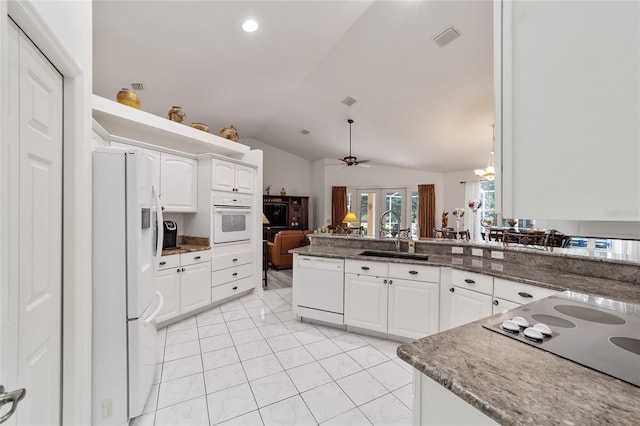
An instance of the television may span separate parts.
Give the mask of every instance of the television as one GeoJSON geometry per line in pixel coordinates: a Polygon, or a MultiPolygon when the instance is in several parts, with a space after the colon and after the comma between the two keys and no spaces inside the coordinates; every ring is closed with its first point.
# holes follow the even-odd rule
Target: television
{"type": "Polygon", "coordinates": [[[263,206],[263,211],[269,222],[269,227],[287,227],[288,221],[288,203],[265,203],[263,206]]]}

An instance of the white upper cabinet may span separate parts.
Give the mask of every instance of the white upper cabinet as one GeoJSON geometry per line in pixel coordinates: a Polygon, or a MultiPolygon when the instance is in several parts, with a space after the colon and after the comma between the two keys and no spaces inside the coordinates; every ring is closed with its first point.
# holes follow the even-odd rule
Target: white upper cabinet
{"type": "Polygon", "coordinates": [[[252,194],[254,189],[254,170],[253,168],[217,159],[212,159],[212,189],[216,190],[252,194]]]}
{"type": "Polygon", "coordinates": [[[599,2],[527,1],[496,1],[495,73],[496,103],[496,155],[498,175],[496,192],[504,217],[584,221],[610,221],[625,222],[640,221],[640,125],[640,1],[599,2]]]}
{"type": "Polygon", "coordinates": [[[161,180],[160,184],[161,192],[161,202],[166,212],[195,212],[197,208],[197,161],[193,159],[164,153],[161,153],[161,180]]]}

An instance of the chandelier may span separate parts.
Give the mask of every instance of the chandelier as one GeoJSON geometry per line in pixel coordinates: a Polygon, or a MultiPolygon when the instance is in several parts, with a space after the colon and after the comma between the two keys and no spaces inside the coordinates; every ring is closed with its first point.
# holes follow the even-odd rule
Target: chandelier
{"type": "Polygon", "coordinates": [[[483,169],[478,169],[474,170],[475,175],[479,176],[483,180],[493,181],[495,178],[495,173],[494,156],[493,145],[495,141],[495,126],[496,125],[492,124],[493,135],[492,140],[492,151],[490,152],[489,161],[487,167],[483,169]]]}

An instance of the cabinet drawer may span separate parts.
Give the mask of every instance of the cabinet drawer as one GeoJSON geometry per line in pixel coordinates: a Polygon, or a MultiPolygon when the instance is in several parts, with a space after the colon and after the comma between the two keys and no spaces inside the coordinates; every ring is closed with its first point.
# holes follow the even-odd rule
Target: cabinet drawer
{"type": "Polygon", "coordinates": [[[453,285],[486,294],[493,295],[493,277],[477,273],[453,269],[451,276],[453,285]]]}
{"type": "Polygon", "coordinates": [[[526,304],[546,297],[558,293],[557,291],[545,288],[498,278],[494,278],[494,296],[521,304],[526,304]]]}
{"type": "Polygon", "coordinates": [[[215,286],[234,281],[250,276],[253,274],[254,265],[252,263],[239,266],[216,271],[212,271],[212,286],[215,286]]]}
{"type": "Polygon", "coordinates": [[[421,265],[416,265],[397,263],[389,263],[389,277],[411,280],[420,281],[439,283],[440,279],[440,268],[438,267],[421,265]]]}
{"type": "Polygon", "coordinates": [[[209,261],[211,257],[211,253],[210,250],[203,250],[205,251],[200,251],[184,253],[181,254],[180,261],[182,266],[201,263],[209,261]]]}
{"type": "Polygon", "coordinates": [[[247,277],[237,281],[217,286],[211,288],[211,294],[212,304],[218,301],[242,292],[248,290],[253,289],[255,285],[253,277],[247,277]]]}
{"type": "Polygon", "coordinates": [[[217,256],[212,257],[212,270],[216,271],[245,264],[252,262],[253,258],[253,252],[249,251],[244,252],[240,252],[228,254],[217,256]]]}
{"type": "Polygon", "coordinates": [[[345,260],[345,272],[347,273],[364,275],[371,276],[387,277],[388,273],[388,268],[387,263],[376,262],[355,260],[345,260]]]}
{"type": "Polygon", "coordinates": [[[161,256],[159,264],[159,270],[162,270],[172,268],[176,268],[181,265],[180,260],[181,262],[180,256],[182,255],[178,254],[173,255],[161,256]]]}

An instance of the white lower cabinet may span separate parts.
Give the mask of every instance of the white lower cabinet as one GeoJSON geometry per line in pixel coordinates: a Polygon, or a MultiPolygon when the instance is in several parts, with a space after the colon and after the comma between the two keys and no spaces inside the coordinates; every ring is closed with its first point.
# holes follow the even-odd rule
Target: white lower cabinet
{"type": "Polygon", "coordinates": [[[413,425],[420,426],[432,425],[436,426],[455,425],[472,425],[476,426],[487,425],[498,425],[498,423],[434,380],[419,371],[414,370],[414,377],[413,386],[414,390],[413,413],[413,425]]]}
{"type": "Polygon", "coordinates": [[[386,333],[387,329],[388,279],[383,277],[349,274],[345,274],[345,324],[370,330],[386,333]]]}
{"type": "Polygon", "coordinates": [[[494,287],[493,314],[504,312],[517,307],[552,295],[558,293],[556,290],[529,285],[500,278],[494,278],[494,287]]]}
{"type": "Polygon", "coordinates": [[[215,254],[212,258],[211,270],[209,271],[211,275],[211,286],[209,290],[211,297],[211,302],[215,303],[254,288],[255,287],[254,276],[253,252],[247,247],[243,247],[239,251],[230,253],[226,252],[215,254]]]}
{"type": "Polygon", "coordinates": [[[450,294],[450,327],[453,328],[492,315],[492,295],[472,291],[464,288],[452,286],[449,290],[450,294]]]}
{"type": "Polygon", "coordinates": [[[155,288],[162,294],[164,301],[163,307],[156,318],[156,323],[162,323],[210,304],[211,300],[210,251],[203,251],[165,256],[161,257],[160,268],[155,274],[155,288]]]}
{"type": "Polygon", "coordinates": [[[210,297],[210,262],[182,267],[180,276],[181,284],[180,302],[181,312],[189,312],[209,304],[211,300],[210,297]]]}
{"type": "Polygon", "coordinates": [[[388,318],[387,329],[389,334],[419,339],[438,332],[439,302],[439,284],[391,278],[388,290],[388,318]]]}
{"type": "Polygon", "coordinates": [[[389,264],[378,262],[365,262],[345,260],[345,324],[352,326],[402,337],[420,338],[438,332],[439,283],[439,268],[402,264],[389,264]],[[436,281],[431,282],[398,278],[407,276],[436,281]]]}

